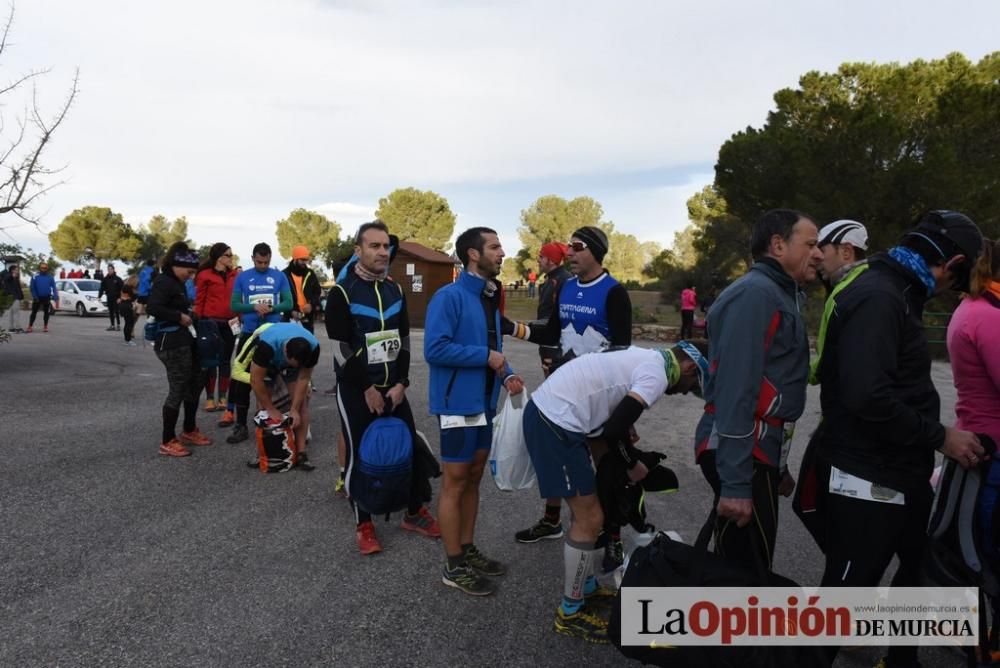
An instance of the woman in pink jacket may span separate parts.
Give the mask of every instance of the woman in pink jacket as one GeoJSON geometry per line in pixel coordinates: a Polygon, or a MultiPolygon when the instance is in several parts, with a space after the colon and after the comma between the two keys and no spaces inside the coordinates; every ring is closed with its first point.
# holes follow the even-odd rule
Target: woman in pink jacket
{"type": "Polygon", "coordinates": [[[964,298],[953,315],[947,331],[947,343],[957,395],[956,410],[957,428],[987,435],[1000,446],[1000,338],[997,334],[1000,330],[1000,242],[985,240],[983,253],[973,271],[970,294],[964,298]]]}
{"type": "MultiPolygon", "coordinates": [[[[948,326],[947,341],[957,395],[956,410],[957,428],[977,432],[988,452],[987,438],[1000,446],[1000,337],[996,336],[1000,328],[1000,242],[985,240],[983,252],[973,271],[970,293],[957,308],[948,326]]],[[[986,470],[985,484],[977,498],[979,534],[983,549],[995,568],[1000,552],[995,524],[996,507],[1000,502],[1000,456],[994,455],[986,470]]],[[[994,661],[1000,658],[1000,652],[990,652],[994,661]]],[[[994,611],[998,610],[996,601],[990,601],[994,611]]]]}

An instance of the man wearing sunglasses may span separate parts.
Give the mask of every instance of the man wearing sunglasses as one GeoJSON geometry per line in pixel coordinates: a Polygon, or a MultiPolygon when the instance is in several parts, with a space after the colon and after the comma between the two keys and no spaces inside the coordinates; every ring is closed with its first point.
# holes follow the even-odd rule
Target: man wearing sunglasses
{"type": "MultiPolygon", "coordinates": [[[[602,262],[609,249],[607,235],[596,226],[586,226],[575,231],[568,244],[567,255],[573,277],[564,283],[559,293],[558,304],[543,327],[532,327],[511,323],[503,331],[543,346],[554,346],[560,354],[558,359],[543,359],[543,368],[547,375],[554,366],[583,354],[631,345],[632,306],[627,291],[604,269],[602,262]]],[[[530,528],[517,532],[515,536],[518,542],[533,543],[545,539],[555,539],[564,535],[561,523],[561,498],[555,497],[546,500],[543,518],[530,528]]],[[[601,539],[606,551],[603,568],[611,571],[624,561],[619,527],[607,526],[601,539]]]]}

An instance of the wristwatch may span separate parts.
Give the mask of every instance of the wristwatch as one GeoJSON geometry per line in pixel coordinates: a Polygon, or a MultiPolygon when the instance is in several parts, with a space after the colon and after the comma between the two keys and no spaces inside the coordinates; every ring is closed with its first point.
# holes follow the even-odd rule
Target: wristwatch
{"type": "Polygon", "coordinates": [[[410,382],[408,378],[404,378],[397,381],[399,385],[400,384],[404,386],[404,388],[408,388],[410,386],[410,382]]]}

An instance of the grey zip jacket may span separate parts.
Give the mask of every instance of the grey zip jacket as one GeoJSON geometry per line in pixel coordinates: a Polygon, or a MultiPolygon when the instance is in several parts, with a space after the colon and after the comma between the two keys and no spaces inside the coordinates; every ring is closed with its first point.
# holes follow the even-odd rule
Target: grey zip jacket
{"type": "Polygon", "coordinates": [[[809,347],[805,325],[800,313],[800,305],[804,297],[793,279],[772,258],[763,258],[755,263],[747,273],[723,291],[708,313],[710,375],[705,389],[706,409],[697,430],[696,459],[707,449],[717,449],[716,464],[721,481],[721,497],[750,498],[754,460],[783,471],[788,463],[781,458],[786,425],[799,419],[804,409],[809,368],[809,347]]]}

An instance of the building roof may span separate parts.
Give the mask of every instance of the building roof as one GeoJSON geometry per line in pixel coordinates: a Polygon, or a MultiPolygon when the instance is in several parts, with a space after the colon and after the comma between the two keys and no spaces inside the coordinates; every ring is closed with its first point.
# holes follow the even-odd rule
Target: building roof
{"type": "Polygon", "coordinates": [[[408,256],[428,262],[433,263],[453,265],[454,261],[449,255],[432,249],[415,242],[401,241],[400,244],[399,254],[408,256]]]}

